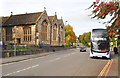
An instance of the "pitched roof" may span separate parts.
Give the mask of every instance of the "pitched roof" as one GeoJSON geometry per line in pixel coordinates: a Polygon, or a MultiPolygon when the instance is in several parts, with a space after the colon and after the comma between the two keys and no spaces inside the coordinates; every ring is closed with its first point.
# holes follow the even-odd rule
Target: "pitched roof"
{"type": "Polygon", "coordinates": [[[17,25],[24,25],[31,24],[35,24],[40,17],[43,12],[39,12],[35,13],[31,13],[27,14],[26,12],[26,14],[12,15],[10,17],[3,25],[3,26],[7,26],[12,25],[10,26],[17,25]]]}
{"type": "Polygon", "coordinates": [[[55,16],[48,16],[50,21],[52,21],[54,17],[55,16]]]}
{"type": "Polygon", "coordinates": [[[2,22],[2,24],[6,22],[6,20],[10,17],[0,17],[0,18],[2,22]]]}

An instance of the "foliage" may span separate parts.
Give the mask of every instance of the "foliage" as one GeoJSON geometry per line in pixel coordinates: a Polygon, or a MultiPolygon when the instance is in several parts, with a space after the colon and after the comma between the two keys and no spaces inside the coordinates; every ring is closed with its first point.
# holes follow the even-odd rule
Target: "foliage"
{"type": "Polygon", "coordinates": [[[90,42],[90,38],[91,34],[92,33],[89,32],[85,33],[81,35],[79,35],[78,39],[81,44],[82,42],[85,46],[89,46],[88,43],[90,42]]]}
{"type": "Polygon", "coordinates": [[[77,38],[73,30],[73,27],[72,26],[68,24],[69,25],[65,26],[65,41],[68,43],[66,45],[70,46],[72,44],[76,42],[76,38],[77,38]]]}
{"type": "Polygon", "coordinates": [[[119,16],[120,13],[119,2],[110,0],[109,2],[102,1],[98,0],[97,0],[94,2],[93,3],[88,9],[93,8],[93,10],[91,16],[93,15],[92,19],[93,18],[103,19],[106,18],[107,15],[110,15],[111,17],[112,18],[108,21],[103,23],[104,24],[110,24],[108,23],[112,24],[110,26],[106,26],[107,28],[107,29],[109,36],[113,37],[117,32],[116,30],[119,28],[120,28],[120,14],[119,16]]]}

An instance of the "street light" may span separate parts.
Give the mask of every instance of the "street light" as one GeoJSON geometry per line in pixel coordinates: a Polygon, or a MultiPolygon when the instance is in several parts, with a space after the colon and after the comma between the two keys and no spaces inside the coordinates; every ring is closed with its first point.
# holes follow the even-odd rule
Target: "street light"
{"type": "Polygon", "coordinates": [[[16,56],[16,25],[14,28],[14,56],[16,56]]]}
{"type": "Polygon", "coordinates": [[[66,26],[68,21],[65,21],[65,26],[66,26]]]}

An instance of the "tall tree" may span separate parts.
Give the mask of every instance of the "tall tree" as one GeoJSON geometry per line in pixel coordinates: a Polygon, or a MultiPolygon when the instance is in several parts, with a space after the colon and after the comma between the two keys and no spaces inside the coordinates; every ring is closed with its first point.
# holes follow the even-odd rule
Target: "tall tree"
{"type": "Polygon", "coordinates": [[[119,0],[117,1],[110,0],[106,2],[102,0],[103,1],[99,0],[97,0],[94,2],[93,3],[88,9],[92,8],[93,10],[91,15],[89,15],[93,17],[91,18],[95,18],[102,19],[106,18],[106,16],[110,15],[111,19],[108,21],[104,22],[104,24],[109,24],[109,23],[112,25],[107,26],[106,25],[109,36],[113,36],[117,33],[117,29],[120,28],[120,6],[119,2],[120,4],[119,0]]]}
{"type": "Polygon", "coordinates": [[[76,38],[77,38],[73,30],[73,27],[72,26],[68,24],[68,25],[65,26],[65,39],[68,45],[69,43],[69,46],[71,42],[72,44],[76,42],[76,38]]]}
{"type": "Polygon", "coordinates": [[[89,46],[88,43],[90,42],[90,38],[91,34],[92,33],[89,32],[85,33],[81,35],[79,35],[78,39],[81,44],[82,42],[85,46],[89,46]]]}

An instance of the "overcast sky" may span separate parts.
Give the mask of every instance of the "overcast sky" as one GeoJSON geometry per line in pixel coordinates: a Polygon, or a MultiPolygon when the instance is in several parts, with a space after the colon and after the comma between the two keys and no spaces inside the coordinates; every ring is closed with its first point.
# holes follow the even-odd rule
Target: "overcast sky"
{"type": "Polygon", "coordinates": [[[102,20],[91,19],[88,15],[92,13],[91,12],[90,10],[84,10],[87,8],[91,5],[93,1],[96,1],[94,0],[2,0],[1,7],[2,11],[0,15],[1,16],[9,16],[12,11],[14,16],[14,14],[23,14],[27,12],[28,13],[38,12],[42,12],[44,9],[45,6],[47,11],[47,12],[49,16],[54,15],[56,11],[57,13],[58,18],[61,18],[61,15],[63,19],[65,24],[66,24],[70,24],[73,28],[75,32],[75,33],[77,36],[86,32],[88,32],[92,30],[90,29],[97,28],[105,28],[105,25],[101,24],[103,23],[98,23],[102,20]],[[66,23],[65,22],[65,21],[69,21],[66,23]]]}

